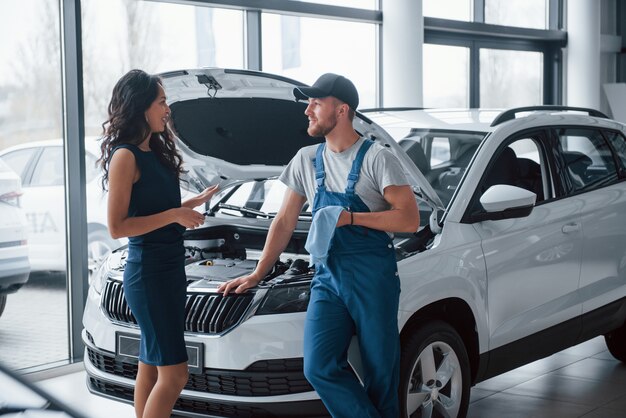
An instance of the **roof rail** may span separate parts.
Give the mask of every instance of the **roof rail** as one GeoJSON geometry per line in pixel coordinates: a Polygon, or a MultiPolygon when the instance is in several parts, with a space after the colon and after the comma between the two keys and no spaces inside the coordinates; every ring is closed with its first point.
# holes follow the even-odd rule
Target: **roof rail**
{"type": "Polygon", "coordinates": [[[609,119],[605,114],[597,110],[588,108],[557,105],[539,105],[537,106],[532,106],[513,108],[502,112],[494,119],[490,126],[493,127],[506,121],[515,119],[515,115],[518,113],[533,111],[579,111],[588,113],[591,116],[609,119]]]}
{"type": "Polygon", "coordinates": [[[427,108],[421,107],[377,107],[379,108],[374,108],[360,109],[359,111],[362,113],[376,112],[393,111],[400,111],[419,110],[423,110],[427,108]]]}

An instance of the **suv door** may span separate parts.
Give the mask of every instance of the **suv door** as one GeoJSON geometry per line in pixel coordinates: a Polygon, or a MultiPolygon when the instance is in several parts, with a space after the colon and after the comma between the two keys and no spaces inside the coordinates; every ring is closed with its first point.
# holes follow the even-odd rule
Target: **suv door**
{"type": "MultiPolygon", "coordinates": [[[[574,197],[563,198],[556,171],[556,162],[552,157],[554,143],[543,129],[506,139],[494,155],[485,172],[469,207],[475,217],[483,210],[478,199],[491,186],[497,184],[508,184],[529,190],[537,195],[537,201],[530,215],[522,218],[480,221],[473,224],[481,239],[487,273],[488,311],[491,350],[532,335],[574,318],[565,328],[555,329],[554,335],[534,335],[542,342],[538,344],[524,344],[522,348],[526,355],[535,357],[553,345],[545,338],[554,337],[554,343],[567,345],[575,340],[580,329],[580,317],[581,308],[577,294],[579,282],[582,242],[580,213],[582,201],[574,197]]],[[[522,353],[514,356],[516,362],[525,358],[522,353]]],[[[501,361],[507,361],[507,355],[503,354],[501,361]]]]}
{"type": "MultiPolygon", "coordinates": [[[[626,223],[623,218],[626,213],[626,185],[623,174],[618,174],[621,157],[614,155],[610,142],[614,144],[613,149],[624,150],[624,138],[619,132],[603,132],[599,129],[571,127],[552,130],[558,140],[562,157],[566,168],[562,174],[567,193],[583,201],[581,214],[583,233],[583,246],[580,285],[580,293],[583,306],[583,314],[588,313],[626,296],[626,223]]],[[[596,328],[610,322],[610,312],[603,312],[596,318],[602,322],[585,324],[585,327],[596,328]]],[[[586,317],[585,322],[594,322],[592,318],[586,317]]]]}

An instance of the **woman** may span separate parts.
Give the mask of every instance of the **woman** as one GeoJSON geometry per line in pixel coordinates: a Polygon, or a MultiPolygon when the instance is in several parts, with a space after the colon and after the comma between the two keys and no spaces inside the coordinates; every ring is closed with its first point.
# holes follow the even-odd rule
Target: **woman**
{"type": "Polygon", "coordinates": [[[137,418],[169,417],[174,405],[188,378],[187,357],[184,339],[184,311],[186,295],[186,281],[184,261],[183,231],[203,224],[204,216],[192,208],[207,202],[217,190],[217,186],[209,187],[197,196],[181,203],[179,183],[182,167],[182,162],[167,124],[171,113],[159,78],[139,70],[132,70],[122,77],[114,87],[108,110],[108,119],[103,125],[104,131],[101,147],[102,155],[99,161],[104,172],[103,189],[108,184],[108,227],[112,238],[130,237],[123,283],[126,299],[139,325],[141,332],[139,363],[134,399],[137,418]]]}

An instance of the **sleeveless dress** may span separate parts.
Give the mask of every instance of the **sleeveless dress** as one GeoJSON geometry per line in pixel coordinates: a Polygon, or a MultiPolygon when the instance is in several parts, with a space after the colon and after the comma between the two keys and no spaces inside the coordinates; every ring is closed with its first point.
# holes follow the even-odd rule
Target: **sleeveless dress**
{"type": "MultiPolygon", "coordinates": [[[[129,238],[128,254],[123,279],[123,286],[126,300],[139,326],[141,333],[139,359],[143,363],[155,366],[162,366],[178,364],[188,360],[184,339],[184,324],[186,293],[185,254],[183,239],[185,228],[176,222],[145,234],[129,238]]],[[[160,162],[156,154],[151,151],[143,151],[134,145],[126,144],[116,147],[115,151],[121,148],[129,149],[134,155],[137,166],[140,171],[140,178],[133,186],[129,205],[128,216],[133,217],[150,215],[181,206],[181,198],[178,180],[173,172],[160,162]]]]}

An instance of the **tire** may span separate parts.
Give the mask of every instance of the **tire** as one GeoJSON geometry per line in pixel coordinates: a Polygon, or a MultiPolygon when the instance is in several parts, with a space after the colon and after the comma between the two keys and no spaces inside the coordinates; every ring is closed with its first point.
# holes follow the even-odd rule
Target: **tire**
{"type": "Polygon", "coordinates": [[[3,294],[4,295],[0,295],[0,316],[1,316],[5,309],[6,305],[7,295],[3,294]]]}
{"type": "Polygon", "coordinates": [[[96,229],[89,232],[88,237],[88,267],[90,274],[94,272],[100,260],[106,256],[111,251],[117,248],[119,245],[118,241],[110,237],[109,232],[105,229],[96,229]]]}
{"type": "Polygon", "coordinates": [[[427,322],[415,328],[409,337],[403,341],[401,353],[400,380],[399,391],[401,414],[402,418],[434,418],[439,417],[462,418],[466,416],[469,404],[470,386],[470,366],[466,349],[462,340],[453,327],[442,321],[436,320],[427,322]]]}
{"type": "Polygon", "coordinates": [[[626,323],[619,328],[605,335],[605,340],[607,347],[609,351],[616,359],[622,361],[620,362],[626,363],[626,323]]]}

